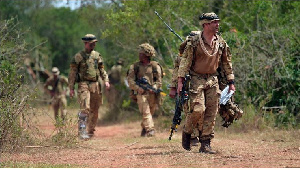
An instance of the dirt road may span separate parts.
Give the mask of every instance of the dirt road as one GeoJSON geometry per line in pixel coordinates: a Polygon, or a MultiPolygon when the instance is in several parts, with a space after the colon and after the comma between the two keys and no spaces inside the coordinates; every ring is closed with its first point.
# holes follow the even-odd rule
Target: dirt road
{"type": "MultiPolygon", "coordinates": [[[[79,142],[76,148],[63,148],[54,146],[37,148],[27,148],[24,152],[3,157],[1,161],[12,161],[33,163],[60,164],[68,164],[74,167],[105,168],[200,168],[273,168],[300,167],[300,145],[299,138],[294,139],[293,137],[285,138],[284,133],[272,134],[256,132],[252,132],[243,134],[229,133],[225,131],[216,131],[215,138],[212,142],[212,146],[218,153],[213,155],[198,153],[199,146],[193,147],[191,151],[185,151],[181,146],[181,131],[177,132],[171,141],[168,141],[168,128],[157,132],[155,137],[149,138],[144,138],[140,137],[140,122],[134,122],[129,124],[122,124],[106,126],[97,126],[95,135],[91,140],[79,142]],[[271,135],[273,139],[268,139],[271,135]]],[[[47,126],[41,126],[41,129],[52,129],[55,127],[47,126]]],[[[298,130],[295,135],[299,134],[298,130]]]]}

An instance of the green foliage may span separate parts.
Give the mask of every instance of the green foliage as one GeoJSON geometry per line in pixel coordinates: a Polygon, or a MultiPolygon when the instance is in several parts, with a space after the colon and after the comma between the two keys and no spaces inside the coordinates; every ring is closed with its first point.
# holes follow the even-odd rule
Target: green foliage
{"type": "MultiPolygon", "coordinates": [[[[100,41],[95,49],[102,54],[107,70],[115,63],[116,59],[121,57],[127,59],[123,68],[128,69],[130,64],[138,60],[137,48],[139,44],[147,42],[153,45],[159,54],[154,59],[162,64],[166,75],[163,80],[163,91],[168,92],[167,86],[170,82],[174,60],[178,52],[178,47],[181,42],[165,25],[155,14],[156,10],[169,26],[184,39],[192,30],[201,30],[198,24],[198,17],[201,13],[214,11],[219,15],[222,35],[231,48],[237,93],[235,95],[236,102],[243,105],[250,105],[254,107],[253,115],[262,115],[261,106],[286,106],[284,113],[285,117],[299,116],[299,50],[299,35],[300,1],[249,0],[245,1],[239,0],[234,1],[228,0],[206,0],[202,1],[184,0],[161,1],[157,0],[123,0],[107,2],[101,1],[77,1],[82,4],[79,9],[72,10],[68,8],[54,8],[51,1],[44,0],[38,1],[1,0],[0,5],[0,19],[7,19],[12,16],[16,16],[22,23],[23,28],[32,30],[24,35],[29,49],[28,54],[33,62],[43,62],[44,67],[49,70],[53,66],[58,67],[63,74],[67,75],[69,71],[69,62],[73,55],[83,48],[80,38],[87,33],[94,33],[100,41]]],[[[172,110],[175,102],[166,96],[162,109],[168,116],[172,114],[172,110]]],[[[5,67],[6,71],[10,73],[7,77],[9,79],[14,77],[14,72],[10,72],[18,67],[13,64],[9,64],[8,60],[1,63],[1,67],[5,67]]],[[[6,42],[0,47],[10,49],[14,46],[13,42],[6,42]]],[[[281,116],[273,118],[285,125],[286,120],[281,116]]],[[[126,107],[134,107],[126,99],[122,105],[126,107]]],[[[288,118],[289,122],[293,122],[294,118],[288,118]]],[[[299,118],[295,120],[299,125],[299,118]]],[[[16,52],[21,50],[11,50],[16,52]]],[[[251,117],[243,117],[246,119],[251,117]]]]}
{"type": "Polygon", "coordinates": [[[26,105],[29,95],[24,91],[22,83],[24,76],[21,72],[25,70],[20,69],[20,62],[25,51],[22,33],[24,32],[18,28],[18,23],[14,18],[9,20],[1,21],[0,24],[0,35],[2,35],[0,42],[1,51],[0,54],[0,111],[0,149],[1,151],[6,149],[11,150],[15,149],[23,143],[23,139],[28,138],[27,134],[23,132],[23,128],[20,122],[22,120],[22,116],[26,109],[26,105]],[[8,145],[12,148],[3,147],[8,145]]]}

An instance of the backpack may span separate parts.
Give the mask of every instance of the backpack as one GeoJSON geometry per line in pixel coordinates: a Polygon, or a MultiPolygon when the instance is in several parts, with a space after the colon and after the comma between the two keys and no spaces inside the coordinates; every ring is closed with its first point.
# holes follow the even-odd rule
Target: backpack
{"type": "MultiPolygon", "coordinates": [[[[163,78],[164,74],[163,70],[160,64],[156,61],[150,61],[151,67],[152,65],[152,68],[153,78],[155,82],[157,78],[157,73],[158,73],[157,69],[157,65],[159,65],[161,69],[161,78],[163,78]]],[[[138,94],[135,94],[134,90],[131,90],[130,93],[130,98],[135,102],[137,102],[137,97],[136,95],[138,94]]],[[[139,71],[139,62],[135,62],[137,63],[134,63],[134,72],[136,76],[136,78],[139,71]]],[[[127,75],[128,77],[129,70],[128,68],[127,75]]]]}

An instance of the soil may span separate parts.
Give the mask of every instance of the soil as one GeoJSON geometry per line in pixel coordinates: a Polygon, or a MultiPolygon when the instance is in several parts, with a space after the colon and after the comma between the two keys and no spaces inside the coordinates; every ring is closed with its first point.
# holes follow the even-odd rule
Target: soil
{"type": "MultiPolygon", "coordinates": [[[[295,140],[276,137],[269,139],[259,132],[235,133],[230,133],[225,130],[217,131],[211,145],[213,149],[218,152],[215,154],[204,154],[198,152],[200,146],[193,146],[191,151],[184,150],[181,146],[181,130],[175,133],[171,141],[168,140],[169,134],[169,129],[163,129],[156,131],[155,137],[140,137],[141,128],[139,122],[127,123],[102,126],[102,125],[97,126],[94,137],[86,141],[78,140],[76,147],[60,147],[56,146],[40,147],[35,146],[26,148],[20,153],[9,154],[1,159],[2,161],[23,162],[38,164],[68,164],[74,167],[103,168],[288,168],[300,168],[300,145],[299,138],[295,140]]],[[[46,120],[39,124],[41,130],[48,131],[54,130],[54,126],[46,120]]]]}

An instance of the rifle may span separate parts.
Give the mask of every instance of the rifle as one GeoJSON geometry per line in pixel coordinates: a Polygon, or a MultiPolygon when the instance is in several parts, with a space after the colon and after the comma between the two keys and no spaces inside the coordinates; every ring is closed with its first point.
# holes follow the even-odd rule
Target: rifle
{"type": "Polygon", "coordinates": [[[171,139],[173,135],[174,131],[177,132],[177,128],[179,124],[180,125],[182,119],[181,117],[181,113],[183,110],[183,106],[189,99],[189,85],[191,78],[191,76],[190,75],[186,75],[185,78],[182,89],[179,96],[177,93],[176,98],[176,100],[175,111],[171,127],[170,132],[169,140],[171,140],[171,139]]]}
{"type": "Polygon", "coordinates": [[[166,93],[162,92],[164,91],[160,89],[156,89],[149,84],[148,80],[144,77],[143,77],[139,79],[138,79],[135,81],[137,85],[145,90],[151,90],[155,93],[158,94],[163,94],[161,95],[166,96],[166,93]]]}
{"type": "Polygon", "coordinates": [[[161,17],[158,13],[157,11],[154,11],[157,16],[161,19],[171,32],[174,34],[183,42],[183,39],[170,27],[161,17]]]}

